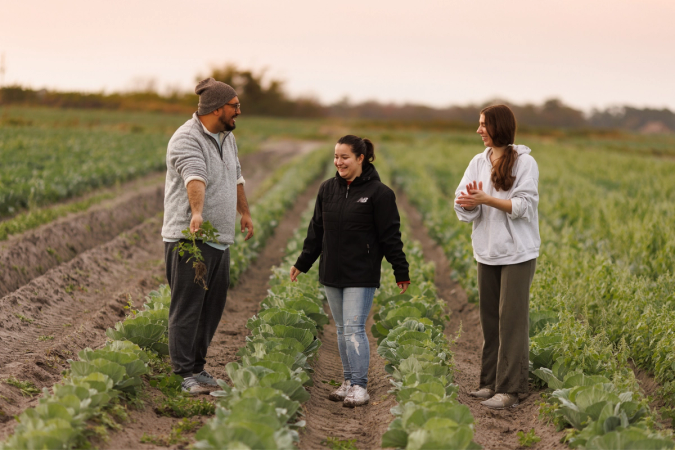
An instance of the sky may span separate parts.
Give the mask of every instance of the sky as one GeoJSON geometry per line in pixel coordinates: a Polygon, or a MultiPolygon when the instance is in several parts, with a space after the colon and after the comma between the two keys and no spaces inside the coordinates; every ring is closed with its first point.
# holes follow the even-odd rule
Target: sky
{"type": "Polygon", "coordinates": [[[247,69],[268,69],[268,75],[285,80],[290,95],[311,95],[328,104],[347,97],[352,101],[375,100],[398,103],[413,102],[439,107],[480,102],[497,97],[518,103],[542,101],[554,97],[583,110],[626,104],[640,107],[675,108],[675,0],[414,0],[346,0],[336,1],[306,0],[203,0],[117,0],[113,2],[97,0],[0,0],[0,53],[5,55],[4,85],[17,84],[34,88],[104,92],[127,90],[154,79],[161,91],[173,88],[192,90],[198,76],[208,74],[210,68],[232,63],[247,69]]]}

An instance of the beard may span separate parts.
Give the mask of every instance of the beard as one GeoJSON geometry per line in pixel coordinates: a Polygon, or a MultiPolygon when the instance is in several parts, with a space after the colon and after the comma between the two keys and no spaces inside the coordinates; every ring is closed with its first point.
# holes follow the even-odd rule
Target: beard
{"type": "MultiPolygon", "coordinates": [[[[230,125],[228,121],[227,121],[221,116],[219,119],[220,122],[224,129],[224,131],[228,132],[233,131],[236,127],[236,123],[230,125]]],[[[234,118],[238,117],[236,116],[232,117],[234,118]]]]}

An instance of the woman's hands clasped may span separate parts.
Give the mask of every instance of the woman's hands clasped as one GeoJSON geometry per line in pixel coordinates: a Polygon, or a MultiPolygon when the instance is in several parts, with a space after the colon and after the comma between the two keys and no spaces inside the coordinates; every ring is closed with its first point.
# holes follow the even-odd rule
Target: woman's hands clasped
{"type": "Polygon", "coordinates": [[[466,184],[466,193],[462,191],[459,197],[454,201],[460,206],[468,210],[473,210],[477,205],[486,204],[491,197],[484,192],[482,182],[473,181],[473,183],[466,184]]]}

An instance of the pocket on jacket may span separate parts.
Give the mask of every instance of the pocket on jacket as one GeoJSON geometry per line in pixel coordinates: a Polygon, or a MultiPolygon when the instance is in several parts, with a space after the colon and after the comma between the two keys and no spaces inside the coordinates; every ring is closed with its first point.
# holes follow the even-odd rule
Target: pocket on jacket
{"type": "Polygon", "coordinates": [[[492,257],[503,256],[516,253],[516,245],[512,236],[508,229],[505,220],[483,220],[476,228],[472,234],[472,241],[475,253],[485,257],[492,257]]]}

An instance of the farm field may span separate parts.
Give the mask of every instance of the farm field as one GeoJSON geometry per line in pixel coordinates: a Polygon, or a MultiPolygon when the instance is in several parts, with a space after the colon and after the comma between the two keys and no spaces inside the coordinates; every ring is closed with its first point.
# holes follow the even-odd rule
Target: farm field
{"type": "Polygon", "coordinates": [[[158,289],[164,280],[161,222],[164,156],[168,137],[187,118],[157,114],[0,107],[0,207],[6,224],[43,214],[25,227],[14,228],[0,244],[0,381],[0,437],[10,449],[60,441],[79,448],[87,442],[102,448],[174,448],[196,443],[197,448],[222,448],[236,441],[253,448],[376,448],[382,446],[429,448],[451,442],[453,448],[519,448],[533,431],[532,448],[567,448],[566,444],[591,448],[672,447],[671,407],[675,407],[674,276],[675,222],[673,178],[675,139],[668,137],[521,136],[516,140],[531,147],[540,167],[542,251],[532,291],[531,320],[532,394],[512,411],[487,412],[467,395],[477,384],[481,343],[469,225],[458,222],[452,209],[453,192],[470,158],[482,150],[479,139],[468,133],[417,128],[395,129],[378,124],[242,118],[235,133],[257,232],[255,240],[233,246],[233,287],[209,356],[209,370],[225,383],[219,397],[183,398],[165,360],[167,291],[158,289]],[[300,285],[290,286],[285,275],[302,243],[307,220],[304,216],[322,180],[331,176],[332,142],[348,132],[372,137],[378,151],[377,168],[396,190],[407,228],[406,248],[413,271],[411,297],[398,298],[388,285],[380,289],[371,320],[371,405],[349,411],[325,398],[341,375],[332,319],[313,274],[305,275],[300,285]],[[155,329],[152,335],[136,334],[135,326],[155,329]]]}

